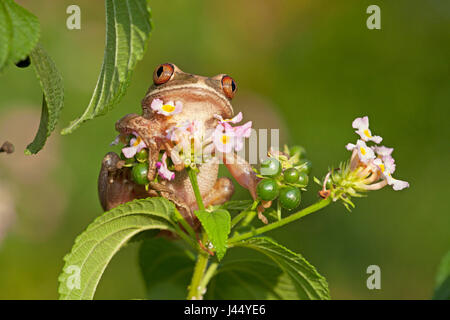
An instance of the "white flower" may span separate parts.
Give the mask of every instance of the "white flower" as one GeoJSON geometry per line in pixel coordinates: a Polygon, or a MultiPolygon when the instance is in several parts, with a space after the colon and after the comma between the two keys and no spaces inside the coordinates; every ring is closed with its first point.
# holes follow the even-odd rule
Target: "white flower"
{"type": "Polygon", "coordinates": [[[157,113],[167,116],[172,116],[181,112],[183,106],[182,102],[178,101],[175,102],[171,101],[166,102],[168,103],[163,103],[163,100],[159,99],[154,99],[151,104],[151,109],[157,113]]]}
{"type": "Polygon", "coordinates": [[[373,136],[369,128],[369,120],[367,116],[361,118],[357,118],[353,121],[352,126],[354,128],[358,130],[354,131],[359,135],[363,141],[372,141],[378,144],[382,141],[382,137],[378,136],[373,136]]]}
{"type": "Polygon", "coordinates": [[[346,145],[346,149],[350,151],[356,150],[360,161],[365,164],[367,164],[370,160],[375,159],[375,154],[373,150],[367,146],[365,142],[362,140],[358,140],[356,144],[357,145],[349,143],[346,145]]]}

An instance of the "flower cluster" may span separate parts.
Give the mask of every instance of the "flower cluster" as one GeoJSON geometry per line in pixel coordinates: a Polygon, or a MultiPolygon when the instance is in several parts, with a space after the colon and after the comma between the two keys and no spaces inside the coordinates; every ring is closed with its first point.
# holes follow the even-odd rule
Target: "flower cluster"
{"type": "MultiPolygon", "coordinates": [[[[241,150],[244,144],[244,138],[250,137],[252,125],[251,121],[239,126],[232,126],[232,124],[237,124],[242,121],[243,117],[241,112],[231,119],[224,119],[219,115],[213,116],[219,121],[216,127],[207,131],[202,121],[196,120],[186,120],[178,123],[168,128],[165,132],[165,150],[160,153],[160,159],[156,164],[158,175],[162,178],[170,181],[175,178],[175,174],[174,170],[180,170],[184,167],[189,166],[194,166],[198,163],[202,163],[209,160],[211,155],[215,152],[228,153],[241,150]]],[[[126,145],[122,149],[122,158],[126,162],[124,166],[135,168],[138,162],[146,164],[148,169],[148,147],[142,138],[135,132],[128,136],[119,134],[111,145],[115,145],[121,142],[126,145]]],[[[169,118],[182,112],[184,104],[180,101],[171,101],[165,102],[157,97],[151,103],[151,109],[157,114],[169,118]]]]}
{"type": "Polygon", "coordinates": [[[336,170],[332,170],[325,179],[321,196],[326,197],[330,195],[334,201],[341,199],[346,207],[350,206],[354,206],[350,199],[353,197],[362,196],[357,192],[362,192],[380,189],[389,184],[395,191],[410,187],[408,182],[396,179],[392,176],[396,168],[395,160],[391,155],[394,149],[383,146],[376,145],[382,141],[382,137],[373,135],[369,127],[369,120],[366,115],[365,117],[354,119],[352,126],[360,137],[355,144],[350,143],[345,146],[347,150],[352,151],[352,155],[349,163],[344,163],[336,170]],[[368,146],[369,141],[376,144],[373,146],[368,146]]]}

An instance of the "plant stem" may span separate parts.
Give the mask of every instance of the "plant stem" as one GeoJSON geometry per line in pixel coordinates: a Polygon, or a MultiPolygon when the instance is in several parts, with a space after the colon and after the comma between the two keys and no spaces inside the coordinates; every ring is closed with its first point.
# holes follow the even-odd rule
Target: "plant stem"
{"type": "Polygon", "coordinates": [[[250,212],[255,210],[259,202],[258,201],[254,201],[251,207],[247,209],[244,210],[233,218],[231,222],[231,228],[232,228],[238,224],[241,220],[249,214],[250,214],[250,212]]]}
{"type": "Polygon", "coordinates": [[[191,168],[187,168],[188,173],[190,180],[194,193],[198,206],[199,210],[205,210],[205,209],[202,198],[200,192],[197,179],[197,174],[195,170],[191,168]]]}
{"type": "Polygon", "coordinates": [[[209,282],[214,275],[220,263],[214,262],[212,263],[211,263],[206,272],[200,284],[199,292],[203,294],[209,282]]]}
{"type": "Polygon", "coordinates": [[[192,300],[196,299],[197,300],[202,299],[202,295],[201,288],[200,284],[203,278],[204,273],[208,263],[209,256],[206,252],[202,252],[198,254],[198,256],[197,261],[194,270],[193,276],[190,284],[187,298],[188,300],[192,300]]]}
{"type": "MultiPolygon", "coordinates": [[[[205,252],[201,251],[198,256],[189,288],[187,299],[189,300],[198,299],[202,299],[203,290],[200,284],[204,276],[208,263],[209,255],[205,252]]],[[[205,210],[203,202],[199,189],[197,178],[197,173],[191,168],[187,168],[188,173],[197,203],[199,210],[205,210]]],[[[203,232],[201,241],[205,244],[208,239],[206,232],[203,232]]]]}
{"type": "Polygon", "coordinates": [[[236,242],[244,240],[280,227],[294,221],[299,219],[309,214],[317,211],[327,206],[331,203],[331,198],[326,198],[328,199],[321,200],[316,203],[305,208],[287,217],[275,222],[240,235],[234,236],[228,240],[228,244],[231,245],[236,242]]]}

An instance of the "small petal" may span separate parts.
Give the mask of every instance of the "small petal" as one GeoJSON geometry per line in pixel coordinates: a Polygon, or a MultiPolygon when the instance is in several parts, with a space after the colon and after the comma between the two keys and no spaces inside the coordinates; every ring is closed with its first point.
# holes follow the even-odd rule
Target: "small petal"
{"type": "Polygon", "coordinates": [[[363,128],[367,128],[369,127],[369,123],[368,116],[363,116],[365,117],[357,118],[352,122],[352,127],[356,129],[363,128]]]}
{"type": "Polygon", "coordinates": [[[377,155],[383,158],[384,157],[391,156],[392,152],[393,152],[394,148],[390,148],[383,146],[375,146],[371,148],[377,153],[377,155]]]}
{"type": "Polygon", "coordinates": [[[167,157],[167,153],[165,152],[162,157],[160,162],[158,162],[157,161],[156,166],[158,169],[158,174],[163,178],[170,181],[171,179],[172,181],[175,177],[175,173],[170,171],[167,166],[167,161],[166,163],[167,157]]]}
{"type": "Polygon", "coordinates": [[[393,190],[398,191],[403,189],[409,187],[409,183],[405,181],[394,179],[390,174],[387,179],[389,186],[390,184],[393,188],[393,190]]]}
{"type": "Polygon", "coordinates": [[[115,139],[110,143],[110,146],[114,146],[119,144],[120,139],[120,135],[121,134],[117,135],[115,139]]]}
{"type": "Polygon", "coordinates": [[[163,101],[160,99],[154,99],[151,104],[151,109],[155,111],[159,111],[163,105],[163,101]]]}
{"type": "Polygon", "coordinates": [[[232,123],[239,123],[241,120],[242,122],[243,116],[242,112],[239,112],[236,116],[229,120],[232,123]]]}
{"type": "Polygon", "coordinates": [[[246,138],[250,137],[251,134],[252,122],[250,121],[241,126],[234,127],[234,133],[237,137],[241,137],[246,138]]]}

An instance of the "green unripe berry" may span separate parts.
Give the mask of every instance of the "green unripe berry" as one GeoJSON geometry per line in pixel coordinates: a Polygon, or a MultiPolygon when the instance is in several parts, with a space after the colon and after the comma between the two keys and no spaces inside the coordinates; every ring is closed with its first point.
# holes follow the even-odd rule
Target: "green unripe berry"
{"type": "Polygon", "coordinates": [[[279,198],[281,206],[286,209],[291,210],[295,208],[300,204],[301,198],[301,194],[299,189],[295,187],[286,187],[282,189],[281,189],[279,194],[279,198]]]}
{"type": "Polygon", "coordinates": [[[299,178],[299,172],[297,169],[293,168],[288,168],[290,169],[286,169],[283,174],[284,180],[285,182],[290,183],[297,183],[299,178]]]}
{"type": "Polygon", "coordinates": [[[145,149],[142,149],[138,152],[136,153],[135,157],[137,161],[143,163],[148,161],[148,150],[144,148],[145,149]]]}
{"type": "Polygon", "coordinates": [[[132,167],[132,178],[137,184],[141,185],[145,185],[149,183],[149,181],[147,177],[148,173],[148,164],[146,163],[139,163],[132,167]]]}
{"type": "Polygon", "coordinates": [[[303,171],[301,173],[300,171],[298,178],[297,183],[303,186],[307,186],[309,181],[309,178],[307,173],[303,171]]]}
{"type": "Polygon", "coordinates": [[[269,177],[276,177],[281,173],[282,169],[281,163],[276,159],[274,158],[269,158],[267,159],[261,163],[260,169],[261,175],[269,177]]]}
{"type": "Polygon", "coordinates": [[[272,179],[262,179],[258,184],[256,190],[258,197],[262,200],[267,201],[271,201],[277,198],[277,197],[279,193],[279,189],[276,181],[272,179]]]}

